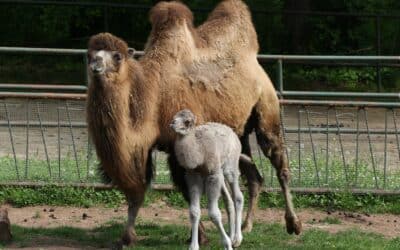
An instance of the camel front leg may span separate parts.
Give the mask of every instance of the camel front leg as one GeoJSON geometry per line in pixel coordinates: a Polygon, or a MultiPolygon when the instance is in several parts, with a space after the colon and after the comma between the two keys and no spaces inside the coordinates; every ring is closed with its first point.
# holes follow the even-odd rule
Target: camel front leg
{"type": "Polygon", "coordinates": [[[122,239],[122,244],[125,245],[129,246],[137,242],[137,238],[135,230],[135,223],[138,213],[139,210],[143,203],[144,197],[143,195],[142,197],[128,198],[128,219],[121,241],[122,239]]]}

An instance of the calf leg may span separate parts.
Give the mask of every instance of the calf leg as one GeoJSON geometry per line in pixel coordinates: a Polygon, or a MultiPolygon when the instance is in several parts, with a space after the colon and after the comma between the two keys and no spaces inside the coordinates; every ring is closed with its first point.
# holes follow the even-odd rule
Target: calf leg
{"type": "Polygon", "coordinates": [[[218,207],[218,200],[221,193],[222,184],[224,180],[221,171],[220,173],[208,176],[206,182],[205,186],[208,199],[208,213],[210,218],[215,225],[219,231],[221,235],[223,245],[225,250],[232,250],[232,244],[231,240],[226,233],[223,226],[221,213],[218,207]]]}
{"type": "Polygon", "coordinates": [[[191,241],[189,249],[192,250],[198,250],[199,248],[198,235],[200,219],[201,214],[200,201],[201,196],[203,189],[203,180],[199,174],[191,173],[186,173],[186,182],[188,186],[190,198],[190,204],[189,211],[191,226],[192,233],[191,237],[191,241]]]}
{"type": "Polygon", "coordinates": [[[235,229],[234,237],[231,237],[232,241],[233,247],[239,247],[243,239],[242,232],[241,224],[242,220],[243,202],[243,195],[240,189],[239,180],[239,176],[240,174],[238,168],[238,161],[237,159],[231,162],[229,167],[227,167],[230,171],[225,172],[225,176],[231,188],[232,192],[232,196],[235,209],[235,221],[234,225],[235,229]]]}
{"type": "MultiPolygon", "coordinates": [[[[187,183],[186,183],[185,179],[185,175],[186,171],[183,167],[179,165],[179,163],[176,158],[174,152],[171,152],[168,158],[168,161],[172,179],[174,183],[177,188],[182,194],[184,198],[189,204],[190,206],[190,200],[187,183]]],[[[207,238],[205,232],[205,228],[201,221],[199,227],[198,240],[200,245],[205,245],[209,242],[207,238]]],[[[191,238],[187,241],[191,243],[191,238]]]]}
{"type": "Polygon", "coordinates": [[[235,216],[236,215],[235,210],[235,206],[231,196],[226,186],[224,180],[222,183],[222,191],[226,208],[226,209],[228,216],[230,238],[233,243],[233,238],[234,240],[236,230],[235,225],[236,221],[235,216]]]}
{"type": "Polygon", "coordinates": [[[239,176],[237,176],[233,181],[232,186],[232,190],[235,207],[236,216],[235,225],[235,237],[233,241],[233,247],[239,247],[243,239],[241,227],[242,216],[243,204],[243,195],[240,189],[239,182],[239,176]]]}

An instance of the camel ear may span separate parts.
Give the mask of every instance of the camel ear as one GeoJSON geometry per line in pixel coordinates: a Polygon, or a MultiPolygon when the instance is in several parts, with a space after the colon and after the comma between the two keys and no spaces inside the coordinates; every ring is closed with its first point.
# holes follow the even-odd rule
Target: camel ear
{"type": "Polygon", "coordinates": [[[131,48],[129,48],[128,51],[128,56],[132,58],[134,58],[135,52],[136,52],[135,49],[131,48]]]}

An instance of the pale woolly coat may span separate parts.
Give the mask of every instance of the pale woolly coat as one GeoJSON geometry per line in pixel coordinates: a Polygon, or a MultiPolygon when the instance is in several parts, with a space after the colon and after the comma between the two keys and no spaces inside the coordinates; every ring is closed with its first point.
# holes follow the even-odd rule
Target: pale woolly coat
{"type": "Polygon", "coordinates": [[[237,167],[237,166],[241,152],[241,144],[236,134],[228,126],[217,123],[206,123],[208,124],[198,126],[189,130],[186,135],[178,135],[175,145],[175,151],[177,159],[182,166],[189,170],[196,170],[206,175],[215,174],[221,166],[225,168],[228,162],[231,163],[236,163],[233,167],[237,167]]]}

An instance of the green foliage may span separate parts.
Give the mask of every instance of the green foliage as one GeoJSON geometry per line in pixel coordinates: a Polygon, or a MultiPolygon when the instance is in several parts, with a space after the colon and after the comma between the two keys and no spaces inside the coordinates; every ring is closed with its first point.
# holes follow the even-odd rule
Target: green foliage
{"type": "MultiPolygon", "coordinates": [[[[145,0],[137,1],[119,0],[112,3],[136,4],[138,8],[90,6],[58,5],[0,4],[6,11],[0,12],[0,20],[2,27],[0,34],[0,46],[49,47],[86,48],[88,38],[97,32],[109,31],[128,41],[129,45],[139,50],[143,49],[150,31],[150,24],[148,20],[148,11],[155,1],[145,0]]],[[[377,20],[373,15],[366,17],[339,15],[291,15],[282,13],[289,10],[291,0],[271,0],[267,2],[258,0],[246,0],[252,10],[253,18],[259,38],[261,53],[276,54],[324,54],[373,55],[378,53],[376,44],[377,20]]],[[[69,82],[81,84],[86,80],[82,58],[46,58],[39,56],[27,56],[1,55],[0,60],[0,80],[6,82],[29,82],[62,83],[69,82]]],[[[376,90],[376,70],[372,68],[329,68],[324,67],[310,68],[302,69],[287,69],[285,73],[285,87],[296,90],[300,85],[302,90],[336,90],[355,91],[376,90]]],[[[375,0],[325,1],[303,1],[297,8],[306,10],[350,13],[387,13],[400,11],[400,3],[394,0],[384,1],[375,0]]],[[[400,54],[400,30],[397,18],[380,18],[379,23],[381,38],[381,54],[400,54]]],[[[185,2],[195,11],[195,24],[201,24],[207,17],[209,11],[220,1],[212,0],[202,1],[197,0],[185,2]]],[[[400,87],[400,73],[392,69],[383,72],[384,90],[395,91],[400,87]]],[[[108,1],[92,1],[99,3],[108,1]]]]}

